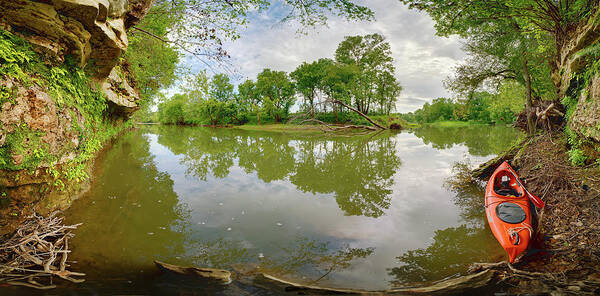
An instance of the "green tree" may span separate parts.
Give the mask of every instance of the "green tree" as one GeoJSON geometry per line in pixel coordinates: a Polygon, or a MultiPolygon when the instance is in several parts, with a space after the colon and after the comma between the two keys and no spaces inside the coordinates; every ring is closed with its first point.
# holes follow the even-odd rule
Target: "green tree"
{"type": "Polygon", "coordinates": [[[234,86],[230,82],[230,80],[228,76],[224,74],[215,74],[211,80],[210,85],[210,93],[211,97],[219,101],[224,102],[232,99],[234,86]]]}
{"type": "MultiPolygon", "coordinates": [[[[177,77],[177,65],[180,59],[180,55],[176,48],[171,44],[162,42],[155,38],[147,38],[147,35],[132,30],[128,35],[129,44],[124,61],[121,66],[122,71],[128,71],[132,73],[141,96],[141,101],[138,102],[140,109],[135,115],[138,119],[148,119],[150,116],[150,110],[160,89],[169,87],[174,83],[177,77]]],[[[164,39],[167,34],[169,29],[176,20],[173,14],[160,14],[156,13],[164,4],[156,4],[150,10],[148,14],[139,24],[154,35],[164,39]]]]}
{"type": "Polygon", "coordinates": [[[248,78],[247,80],[242,83],[238,85],[238,96],[237,94],[238,101],[238,105],[244,109],[252,112],[256,114],[257,118],[258,124],[260,124],[260,108],[261,98],[256,87],[256,83],[248,78]]]}
{"type": "Polygon", "coordinates": [[[205,71],[200,71],[192,75],[188,76],[182,88],[187,95],[187,99],[184,105],[184,111],[185,123],[194,125],[207,123],[207,119],[203,113],[203,106],[206,101],[210,99],[210,81],[205,71]]]}
{"type": "Polygon", "coordinates": [[[454,112],[456,108],[456,104],[450,99],[444,98],[437,98],[430,103],[426,103],[419,109],[415,111],[415,117],[417,122],[428,123],[439,121],[451,120],[454,119],[454,112]]]}
{"type": "Polygon", "coordinates": [[[188,100],[187,96],[183,94],[176,94],[171,97],[160,103],[158,107],[159,119],[160,123],[171,124],[185,124],[185,114],[184,112],[185,106],[188,100]]]}
{"type": "Polygon", "coordinates": [[[468,109],[468,119],[473,121],[477,121],[487,123],[491,122],[489,107],[491,96],[488,92],[473,92],[470,96],[465,103],[468,109]]]}
{"type": "Polygon", "coordinates": [[[385,41],[385,38],[379,34],[371,34],[363,36],[347,36],[338,46],[335,53],[335,57],[336,61],[343,64],[355,66],[358,70],[358,75],[356,79],[356,86],[352,89],[353,103],[358,110],[364,114],[368,114],[371,105],[375,100],[375,87],[377,75],[386,71],[394,74],[393,60],[389,43],[385,41]]]}
{"type": "Polygon", "coordinates": [[[402,87],[393,74],[387,71],[378,74],[376,78],[376,86],[375,97],[380,109],[380,112],[389,115],[392,110],[395,109],[395,104],[399,95],[402,90],[402,87]]]}
{"type": "Polygon", "coordinates": [[[520,112],[522,111],[525,101],[523,94],[524,92],[524,86],[514,81],[505,81],[500,86],[497,94],[495,94],[489,105],[490,115],[493,121],[497,123],[503,122],[504,123],[513,123],[520,112]]]}
{"type": "Polygon", "coordinates": [[[310,112],[313,118],[315,117],[315,107],[314,105],[318,90],[326,74],[325,69],[326,67],[324,63],[316,61],[309,64],[309,63],[304,62],[293,71],[290,76],[295,82],[297,90],[304,98],[307,111],[310,112]]]}
{"type": "MultiPolygon", "coordinates": [[[[354,65],[350,65],[335,63],[331,60],[327,59],[318,60],[325,65],[325,75],[320,86],[321,91],[331,100],[338,100],[348,104],[352,104],[352,91],[356,86],[356,82],[359,72],[358,67],[354,65]]],[[[333,107],[335,114],[336,122],[339,122],[338,117],[338,110],[341,108],[336,103],[333,107]]]]}
{"type": "MultiPolygon", "coordinates": [[[[535,64],[531,59],[531,52],[548,53],[554,66],[550,69],[552,76],[557,78],[564,75],[563,71],[570,71],[568,65],[572,56],[578,52],[571,50],[565,51],[566,47],[571,46],[570,40],[576,38],[580,28],[585,26],[598,16],[599,0],[568,0],[546,1],[509,0],[493,1],[487,0],[465,1],[439,0],[400,0],[411,8],[425,11],[434,19],[437,32],[443,36],[458,35],[464,38],[469,38],[479,35],[483,32],[498,32],[500,28],[514,36],[513,41],[519,41],[521,53],[522,74],[525,88],[529,132],[533,133],[535,129],[533,122],[532,84],[530,67],[535,64]],[[527,41],[533,38],[539,40],[537,48],[530,48],[527,41]]],[[[571,81],[553,80],[553,81],[559,91],[559,95],[564,95],[571,81]]],[[[582,42],[581,46],[585,47],[594,41],[590,40],[582,42]]]]}
{"type": "Polygon", "coordinates": [[[286,73],[282,71],[273,71],[269,69],[265,69],[257,75],[256,89],[261,98],[266,112],[278,122],[288,115],[290,107],[294,104],[295,100],[294,96],[295,92],[295,86],[286,73]]]}
{"type": "Polygon", "coordinates": [[[256,88],[256,84],[253,80],[247,79],[242,83],[237,86],[238,90],[237,97],[238,103],[246,107],[249,107],[253,105],[260,105],[260,97],[257,92],[256,88]]]}
{"type": "MultiPolygon", "coordinates": [[[[456,75],[447,84],[449,88],[459,93],[468,94],[481,86],[485,86],[497,89],[503,81],[510,80],[515,81],[523,86],[523,95],[526,99],[527,110],[531,110],[533,100],[556,93],[550,77],[549,53],[537,51],[541,40],[530,34],[524,34],[514,22],[502,22],[493,28],[476,29],[480,33],[470,36],[463,49],[470,55],[465,63],[456,68],[456,75]]],[[[528,112],[528,122],[530,133],[535,131],[532,112],[528,112]]],[[[550,43],[547,39],[544,43],[550,43]]]]}
{"type": "Polygon", "coordinates": [[[231,101],[225,102],[214,99],[210,99],[206,100],[200,105],[200,112],[201,116],[207,120],[212,125],[217,125],[234,123],[239,121],[238,114],[238,109],[236,103],[231,101]]]}

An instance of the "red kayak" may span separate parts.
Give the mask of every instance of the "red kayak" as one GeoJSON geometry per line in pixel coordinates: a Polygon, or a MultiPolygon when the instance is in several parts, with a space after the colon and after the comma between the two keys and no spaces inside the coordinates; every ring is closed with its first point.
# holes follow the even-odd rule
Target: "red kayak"
{"type": "Polygon", "coordinates": [[[497,168],[490,178],[486,187],[485,204],[487,218],[492,232],[501,245],[507,251],[509,258],[509,262],[513,263],[519,255],[523,253],[527,248],[533,236],[532,221],[532,210],[530,202],[531,194],[523,187],[521,182],[511,166],[505,161],[497,168]]]}

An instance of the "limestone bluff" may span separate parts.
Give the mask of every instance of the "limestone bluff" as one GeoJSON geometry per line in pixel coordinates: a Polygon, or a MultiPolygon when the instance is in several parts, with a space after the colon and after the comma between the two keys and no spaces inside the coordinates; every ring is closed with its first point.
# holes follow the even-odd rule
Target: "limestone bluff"
{"type": "Polygon", "coordinates": [[[107,140],[121,129],[138,106],[139,92],[122,56],[128,47],[127,30],[143,18],[152,4],[151,0],[0,0],[0,221],[2,232],[10,231],[12,227],[2,227],[17,222],[33,211],[44,213],[66,206],[88,187],[90,170],[95,154],[107,140]]]}

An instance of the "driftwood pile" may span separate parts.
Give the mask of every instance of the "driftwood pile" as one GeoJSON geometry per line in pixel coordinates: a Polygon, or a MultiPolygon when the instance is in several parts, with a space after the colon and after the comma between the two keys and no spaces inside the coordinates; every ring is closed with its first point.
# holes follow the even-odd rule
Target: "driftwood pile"
{"type": "MultiPolygon", "coordinates": [[[[551,132],[562,129],[564,122],[564,116],[565,108],[559,101],[545,101],[539,100],[534,103],[532,112],[534,116],[535,124],[536,128],[542,129],[551,132]]],[[[527,130],[527,113],[524,109],[517,117],[516,121],[514,122],[514,126],[525,131],[527,130]]]]}
{"type": "Polygon", "coordinates": [[[70,232],[81,224],[65,226],[61,217],[56,217],[56,212],[46,217],[35,214],[27,219],[16,231],[12,236],[0,243],[0,284],[7,284],[25,286],[38,289],[51,289],[56,287],[53,283],[53,277],[56,276],[65,280],[76,283],[82,282],[85,280],[73,278],[73,276],[85,276],[83,273],[72,272],[67,270],[68,264],[67,258],[70,251],[68,241],[74,235],[70,232]]]}

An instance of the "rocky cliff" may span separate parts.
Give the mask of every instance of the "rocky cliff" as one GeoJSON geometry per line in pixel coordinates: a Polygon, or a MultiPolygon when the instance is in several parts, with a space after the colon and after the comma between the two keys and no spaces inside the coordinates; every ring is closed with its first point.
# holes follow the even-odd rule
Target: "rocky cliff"
{"type": "Polygon", "coordinates": [[[0,221],[18,220],[32,210],[47,212],[62,206],[85,189],[89,170],[95,154],[105,142],[121,130],[131,113],[138,108],[139,93],[122,57],[128,45],[127,29],[137,23],[146,14],[153,0],[0,0],[0,221]]]}
{"type": "Polygon", "coordinates": [[[600,141],[600,23],[600,9],[596,9],[595,13],[588,21],[574,28],[569,38],[564,44],[559,52],[555,70],[552,77],[560,95],[567,108],[567,118],[569,128],[583,138],[600,141]]]}

